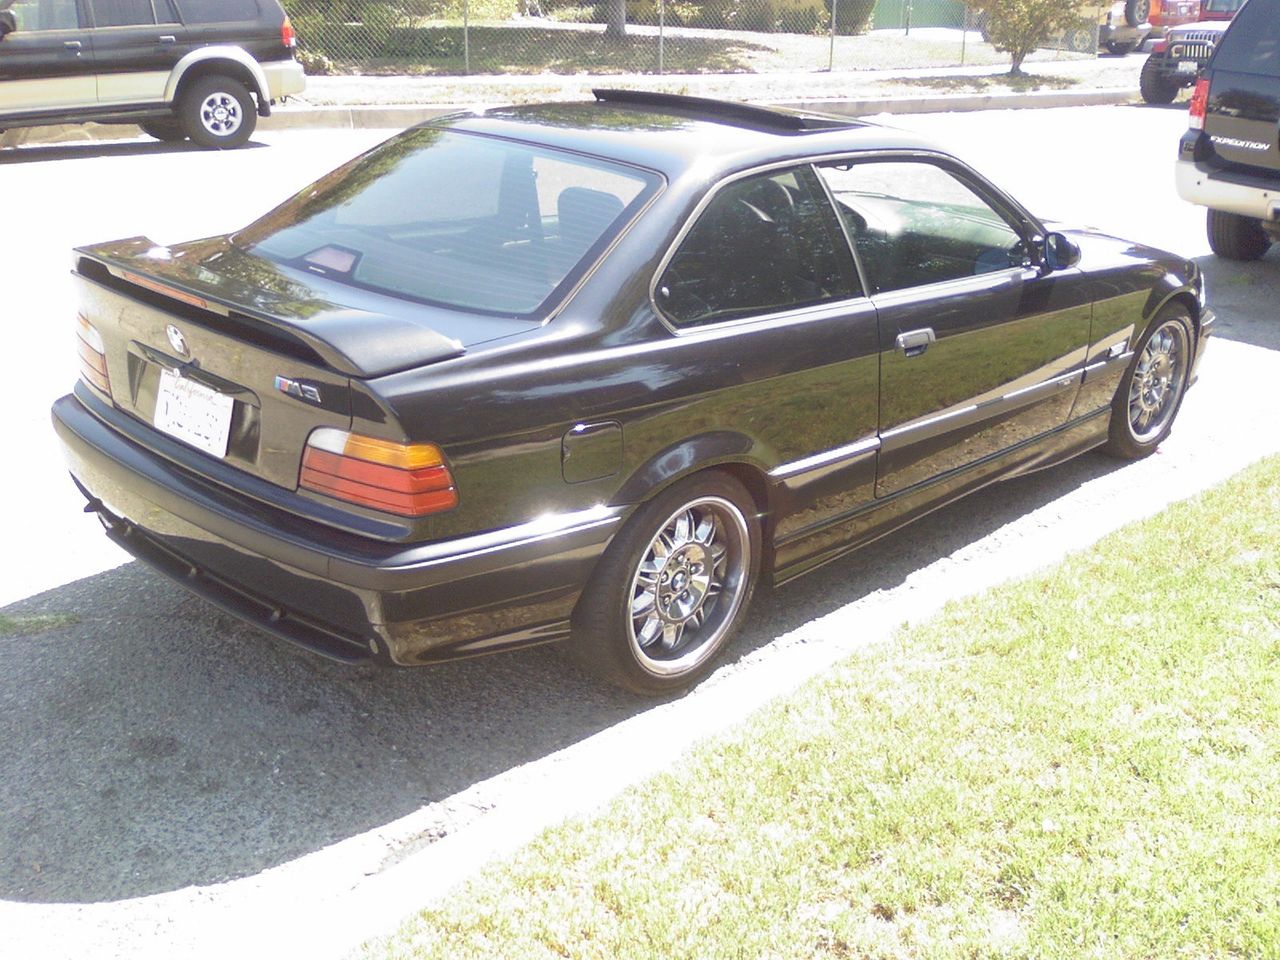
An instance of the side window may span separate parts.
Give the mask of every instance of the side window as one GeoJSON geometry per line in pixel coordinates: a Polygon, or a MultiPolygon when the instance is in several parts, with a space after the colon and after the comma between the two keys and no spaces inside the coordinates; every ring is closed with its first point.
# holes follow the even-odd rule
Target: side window
{"type": "Polygon", "coordinates": [[[9,9],[14,13],[18,30],[24,32],[52,30],[77,29],[80,25],[75,0],[18,0],[9,9]]]}
{"type": "Polygon", "coordinates": [[[154,0],[154,6],[157,22],[162,24],[167,23],[181,23],[173,0],[154,0]]]}
{"type": "Polygon", "coordinates": [[[667,316],[679,326],[696,326],[861,296],[851,254],[821,188],[809,166],[747,178],[732,183],[717,192],[680,245],[656,285],[657,302],[667,316]]]}
{"type": "Polygon", "coordinates": [[[98,27],[106,27],[154,24],[156,22],[151,0],[92,0],[95,24],[98,27]]]}
{"type": "Polygon", "coordinates": [[[184,22],[190,24],[249,21],[258,19],[260,15],[257,0],[179,0],[184,22]]]}
{"type": "Polygon", "coordinates": [[[872,290],[879,293],[950,280],[1008,268],[1022,262],[1022,238],[994,208],[954,175],[930,162],[914,161],[869,161],[823,165],[819,170],[835,198],[838,211],[855,246],[872,290]]]}
{"type": "Polygon", "coordinates": [[[1235,72],[1254,73],[1274,75],[1280,60],[1280,18],[1277,14],[1277,4],[1254,1],[1243,7],[1221,41],[1213,63],[1214,67],[1235,72]]]}

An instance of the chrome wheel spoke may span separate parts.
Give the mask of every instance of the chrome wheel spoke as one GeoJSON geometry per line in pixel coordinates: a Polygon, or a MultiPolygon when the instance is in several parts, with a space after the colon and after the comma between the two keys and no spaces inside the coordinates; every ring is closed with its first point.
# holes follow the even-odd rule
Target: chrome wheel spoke
{"type": "Polygon", "coordinates": [[[662,646],[669,651],[673,650],[679,645],[684,629],[684,623],[672,623],[670,622],[663,625],[662,632],[662,646]]]}
{"type": "Polygon", "coordinates": [[[655,610],[657,603],[656,594],[649,590],[645,590],[637,595],[632,601],[631,612],[633,617],[645,616],[655,610]]]}

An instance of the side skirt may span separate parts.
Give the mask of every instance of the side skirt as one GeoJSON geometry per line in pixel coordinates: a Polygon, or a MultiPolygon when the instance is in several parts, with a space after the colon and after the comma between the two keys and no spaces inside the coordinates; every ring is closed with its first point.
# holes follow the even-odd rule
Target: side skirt
{"type": "Polygon", "coordinates": [[[779,586],[810,572],[892,532],[929,513],[988,485],[1056,465],[1107,442],[1110,421],[1109,405],[1012,448],[855,509],[816,530],[774,544],[773,584],[779,586]]]}

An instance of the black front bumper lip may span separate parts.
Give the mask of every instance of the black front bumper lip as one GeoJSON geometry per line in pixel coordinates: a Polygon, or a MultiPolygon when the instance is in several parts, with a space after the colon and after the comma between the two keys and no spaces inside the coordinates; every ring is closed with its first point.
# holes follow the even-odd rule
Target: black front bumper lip
{"type": "Polygon", "coordinates": [[[380,637],[389,649],[377,655],[398,664],[447,658],[452,647],[461,655],[503,648],[504,630],[514,644],[563,633],[576,596],[630,508],[605,506],[546,517],[509,528],[439,542],[407,545],[359,538],[352,550],[335,547],[354,541],[352,536],[299,517],[214,483],[131,440],[88,409],[94,398],[69,395],[53,404],[52,423],[65,448],[71,473],[107,526],[110,537],[128,551],[218,605],[276,635],[334,657],[324,637],[300,637],[292,626],[310,619],[310,626],[341,641],[336,658],[353,659],[353,646],[377,648],[380,637]],[[289,583],[282,598],[247,581],[235,558],[269,562],[289,583]],[[340,593],[344,615],[307,617],[328,594],[340,593]],[[229,559],[212,563],[192,555],[190,543],[227,548],[229,559]],[[520,623],[520,609],[527,608],[541,623],[520,623]]]}

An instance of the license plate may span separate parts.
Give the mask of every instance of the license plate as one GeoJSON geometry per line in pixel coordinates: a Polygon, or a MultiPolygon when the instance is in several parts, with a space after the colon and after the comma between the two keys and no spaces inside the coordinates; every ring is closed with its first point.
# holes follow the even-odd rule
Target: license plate
{"type": "Polygon", "coordinates": [[[1178,61],[1176,68],[1176,72],[1183,74],[1193,74],[1198,71],[1199,65],[1197,61],[1178,61]]]}
{"type": "Polygon", "coordinates": [[[226,455],[234,403],[233,398],[165,368],[161,372],[153,423],[157,429],[211,455],[221,458],[226,455]]]}

